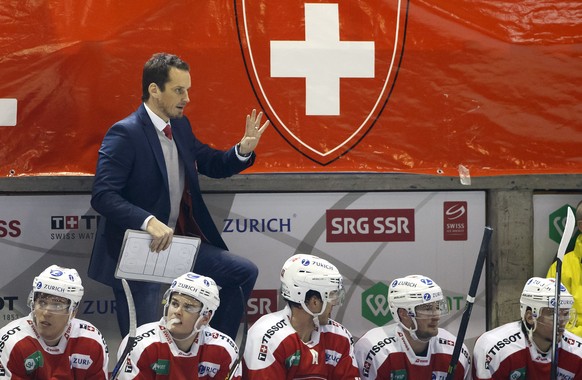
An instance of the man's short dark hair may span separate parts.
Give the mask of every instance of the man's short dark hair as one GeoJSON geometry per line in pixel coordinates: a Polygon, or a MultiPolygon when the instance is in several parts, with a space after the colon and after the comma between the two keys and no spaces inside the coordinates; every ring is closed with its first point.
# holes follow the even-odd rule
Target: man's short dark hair
{"type": "Polygon", "coordinates": [[[169,72],[172,67],[182,70],[189,71],[189,65],[177,56],[172,54],[164,53],[155,53],[144,65],[142,77],[142,101],[146,102],[150,97],[148,88],[151,83],[155,83],[159,87],[161,91],[165,91],[165,85],[169,79],[169,72]]]}
{"type": "MultiPolygon", "coordinates": [[[[318,291],[311,290],[307,291],[304,300],[306,304],[313,297],[315,297],[322,301],[322,297],[318,291]]],[[[292,307],[302,308],[302,306],[298,303],[291,301],[287,300],[289,306],[292,307]]]]}

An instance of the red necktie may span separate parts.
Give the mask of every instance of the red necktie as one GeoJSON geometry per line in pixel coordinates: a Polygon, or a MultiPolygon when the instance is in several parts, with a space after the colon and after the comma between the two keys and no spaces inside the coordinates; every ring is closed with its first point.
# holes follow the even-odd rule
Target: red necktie
{"type": "Polygon", "coordinates": [[[170,140],[172,140],[172,133],[170,125],[168,123],[163,130],[163,131],[166,137],[170,140]]]}

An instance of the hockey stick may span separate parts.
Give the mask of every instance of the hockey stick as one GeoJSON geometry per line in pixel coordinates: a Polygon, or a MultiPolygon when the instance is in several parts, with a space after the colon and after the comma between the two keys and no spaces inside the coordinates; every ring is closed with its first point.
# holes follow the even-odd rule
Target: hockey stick
{"type": "MultiPolygon", "coordinates": [[[[469,290],[464,310],[456,339],[454,348],[448,370],[446,380],[451,380],[453,379],[464,340],[473,305],[475,301],[475,297],[484,263],[488,252],[488,248],[491,237],[493,231],[490,227],[486,226],[484,232],[480,249],[475,268],[469,290]]],[[[466,370],[471,371],[468,367],[466,370]]]]}
{"type": "Polygon", "coordinates": [[[121,279],[123,287],[124,292],[126,296],[127,300],[129,316],[129,330],[128,339],[126,345],[122,354],[116,364],[110,376],[110,380],[114,380],[117,379],[121,368],[125,362],[131,351],[133,347],[134,342],[136,338],[136,330],[137,326],[135,306],[132,294],[129,285],[125,279],[121,279]]]}
{"type": "Polygon", "coordinates": [[[233,363],[225,380],[231,380],[236,370],[242,361],[245,349],[248,332],[248,321],[246,307],[244,292],[240,286],[239,288],[241,294],[241,298],[243,305],[243,334],[241,339],[241,343],[239,347],[239,351],[238,356],[234,363],[233,363]]]}
{"type": "Polygon", "coordinates": [[[558,330],[560,303],[561,275],[562,269],[562,262],[569,242],[574,230],[574,216],[572,210],[568,207],[565,227],[562,235],[557,254],[556,261],[555,293],[554,313],[552,342],[551,359],[551,366],[550,379],[554,380],[557,379],[558,353],[558,347],[559,343],[558,334],[558,330]]]}

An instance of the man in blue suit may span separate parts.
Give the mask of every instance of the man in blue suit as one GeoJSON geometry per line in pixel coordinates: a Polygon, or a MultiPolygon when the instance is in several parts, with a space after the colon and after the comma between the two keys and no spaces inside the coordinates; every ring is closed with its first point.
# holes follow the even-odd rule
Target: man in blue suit
{"type": "MultiPolygon", "coordinates": [[[[182,114],[190,100],[188,94],[191,84],[188,64],[175,55],[157,52],[145,63],[142,78],[142,105],[128,117],[114,124],[105,135],[99,153],[91,200],[92,207],[102,215],[96,235],[88,273],[91,278],[112,287],[116,300],[118,321],[122,337],[128,333],[129,327],[127,302],[120,281],[113,277],[126,229],[145,230],[152,236],[151,250],[157,252],[167,249],[174,234],[201,236],[202,242],[193,271],[213,278],[220,287],[221,305],[213,319],[212,326],[235,339],[246,302],[254,286],[258,273],[256,265],[247,259],[229,252],[216,227],[202,198],[198,180],[198,173],[214,178],[224,178],[237,174],[253,164],[255,159],[254,150],[269,122],[261,123],[262,113],[247,115],[244,136],[236,146],[226,151],[214,149],[198,140],[193,133],[188,119],[182,114]],[[243,291],[245,300],[241,300],[239,285],[243,291]]],[[[138,325],[159,320],[160,283],[129,282],[135,302],[138,325]]]]}

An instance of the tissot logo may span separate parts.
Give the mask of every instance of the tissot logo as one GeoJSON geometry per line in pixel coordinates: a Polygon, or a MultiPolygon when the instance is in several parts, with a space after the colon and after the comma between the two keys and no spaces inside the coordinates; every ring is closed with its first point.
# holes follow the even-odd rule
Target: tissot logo
{"type": "Polygon", "coordinates": [[[14,301],[18,300],[18,296],[2,296],[4,297],[0,297],[0,310],[4,310],[5,308],[8,310],[14,310],[14,301]]]}
{"type": "Polygon", "coordinates": [[[327,242],[377,242],[400,241],[414,241],[415,237],[414,209],[354,209],[350,210],[326,210],[326,230],[327,242]]]}
{"type": "Polygon", "coordinates": [[[54,230],[95,230],[97,226],[98,221],[100,217],[99,215],[68,215],[64,216],[60,215],[58,216],[51,216],[51,229],[54,230]]]}
{"type": "Polygon", "coordinates": [[[358,144],[383,112],[394,87],[402,56],[406,25],[408,0],[371,0],[335,3],[314,0],[309,2],[293,0],[288,1],[270,0],[259,1],[235,0],[240,43],[248,75],[258,100],[276,129],[296,150],[321,165],[327,165],[358,144]]]}
{"type": "Polygon", "coordinates": [[[94,238],[95,231],[100,217],[99,215],[69,215],[61,216],[63,215],[56,216],[52,215],[50,220],[51,230],[53,231],[50,235],[50,240],[89,240],[94,238]]]}

